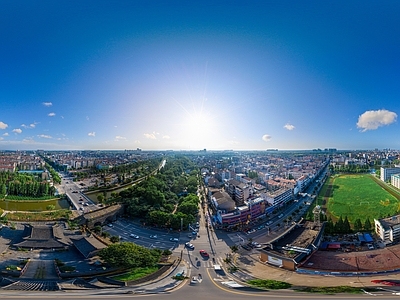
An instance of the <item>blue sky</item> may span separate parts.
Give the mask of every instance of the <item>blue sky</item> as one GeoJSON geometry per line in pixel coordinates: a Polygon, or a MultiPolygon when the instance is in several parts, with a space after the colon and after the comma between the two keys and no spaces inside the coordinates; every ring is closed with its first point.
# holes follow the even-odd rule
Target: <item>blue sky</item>
{"type": "Polygon", "coordinates": [[[335,148],[340,149],[400,149],[398,116],[400,112],[400,1],[199,1],[31,1],[3,0],[0,12],[0,150],[27,149],[123,149],[164,150],[233,149],[238,150],[335,148]]]}

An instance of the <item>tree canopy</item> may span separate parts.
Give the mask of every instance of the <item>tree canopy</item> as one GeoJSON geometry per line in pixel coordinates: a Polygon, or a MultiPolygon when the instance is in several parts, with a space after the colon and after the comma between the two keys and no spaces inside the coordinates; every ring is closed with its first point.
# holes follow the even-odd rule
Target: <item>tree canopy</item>
{"type": "Polygon", "coordinates": [[[157,249],[148,249],[144,247],[128,242],[119,243],[113,244],[103,249],[99,253],[99,255],[105,262],[114,267],[128,268],[147,267],[153,266],[157,264],[160,259],[161,255],[161,251],[157,249]]]}

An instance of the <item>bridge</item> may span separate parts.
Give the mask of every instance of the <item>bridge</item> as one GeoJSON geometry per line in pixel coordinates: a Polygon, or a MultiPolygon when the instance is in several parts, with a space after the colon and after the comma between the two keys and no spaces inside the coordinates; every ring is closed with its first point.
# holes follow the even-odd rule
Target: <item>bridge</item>
{"type": "Polygon", "coordinates": [[[124,212],[124,206],[121,204],[118,204],[106,207],[105,207],[95,211],[85,213],[75,219],[81,225],[85,225],[89,228],[94,228],[95,226],[116,221],[118,216],[121,216],[124,212]]]}

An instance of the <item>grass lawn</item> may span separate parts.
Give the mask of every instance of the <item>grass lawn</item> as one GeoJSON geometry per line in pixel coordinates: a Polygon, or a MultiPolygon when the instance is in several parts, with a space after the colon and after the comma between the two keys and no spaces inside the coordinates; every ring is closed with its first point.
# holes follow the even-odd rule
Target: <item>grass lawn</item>
{"type": "Polygon", "coordinates": [[[133,269],[129,272],[119,275],[113,277],[113,279],[121,281],[131,281],[139,279],[144,277],[155,272],[160,268],[157,267],[149,267],[145,268],[139,268],[133,269]]]}
{"type": "Polygon", "coordinates": [[[321,196],[324,198],[323,202],[327,209],[328,214],[335,222],[341,215],[344,219],[346,215],[352,224],[359,217],[363,223],[368,217],[372,223],[374,218],[383,218],[397,214],[400,210],[400,201],[393,195],[387,191],[375,182],[371,175],[365,174],[360,175],[342,175],[333,177],[333,179],[328,181],[328,187],[321,196]]]}

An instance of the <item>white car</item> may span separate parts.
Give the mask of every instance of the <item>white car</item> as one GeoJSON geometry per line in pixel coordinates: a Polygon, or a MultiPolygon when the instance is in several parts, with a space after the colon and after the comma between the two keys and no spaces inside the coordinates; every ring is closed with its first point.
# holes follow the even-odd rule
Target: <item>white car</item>
{"type": "Polygon", "coordinates": [[[159,238],[158,237],[157,235],[150,235],[150,238],[155,239],[159,238]]]}
{"type": "Polygon", "coordinates": [[[139,239],[139,236],[132,233],[131,232],[130,237],[136,238],[134,239],[139,239]]]}
{"type": "Polygon", "coordinates": [[[170,241],[174,242],[178,242],[180,240],[177,238],[170,238],[170,241]]]}
{"type": "Polygon", "coordinates": [[[189,242],[186,242],[185,245],[188,249],[193,250],[195,249],[194,245],[189,242]]]}

